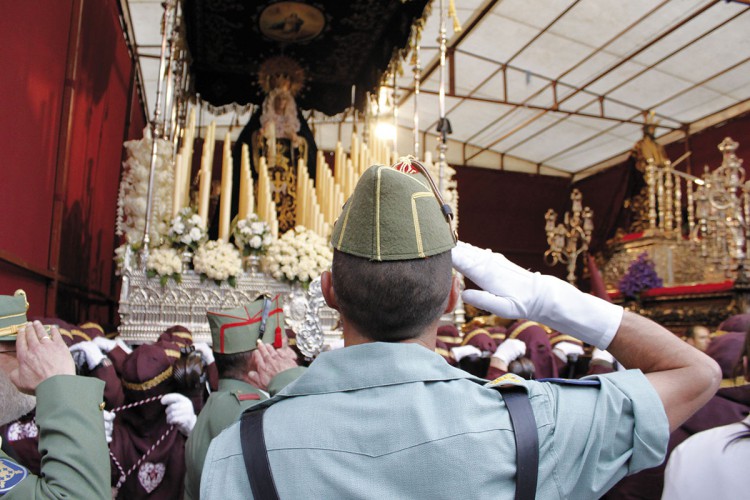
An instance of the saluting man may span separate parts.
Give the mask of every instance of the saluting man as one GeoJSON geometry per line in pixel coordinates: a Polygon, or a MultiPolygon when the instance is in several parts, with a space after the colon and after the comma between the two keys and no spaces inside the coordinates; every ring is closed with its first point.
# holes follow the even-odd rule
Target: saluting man
{"type": "Polygon", "coordinates": [[[93,378],[76,376],[74,362],[56,326],[52,326],[48,332],[39,321],[26,324],[26,294],[17,292],[15,296],[0,296],[0,424],[15,420],[28,411],[33,404],[18,391],[36,395],[36,423],[40,428],[39,448],[43,455],[40,477],[32,474],[0,450],[0,496],[4,499],[48,499],[52,498],[101,499],[110,497],[108,452],[102,415],[104,382],[93,378]]]}
{"type": "Polygon", "coordinates": [[[321,354],[303,375],[271,399],[255,405],[210,444],[201,481],[201,499],[266,498],[512,498],[517,490],[522,498],[597,498],[627,473],[657,464],[663,459],[670,425],[672,429],[712,397],[720,378],[716,363],[653,322],[582,292],[564,281],[523,270],[494,252],[455,242],[444,204],[421,164],[409,162],[420,173],[409,173],[408,165],[374,166],[365,171],[332,230],[333,268],[321,276],[321,287],[327,303],[341,313],[345,348],[321,354]],[[465,290],[463,301],[506,318],[528,318],[609,351],[631,370],[594,377],[579,386],[524,380],[510,374],[489,384],[449,365],[434,351],[440,317],[453,309],[459,294],[458,280],[451,277],[452,265],[484,290],[465,290]],[[518,408],[526,412],[524,418],[510,420],[518,408]]]}
{"type": "Polygon", "coordinates": [[[297,366],[295,353],[284,343],[284,318],[282,309],[278,303],[278,296],[274,299],[264,296],[247,305],[233,310],[213,312],[209,311],[207,315],[212,334],[212,347],[215,363],[219,373],[219,389],[211,394],[198,417],[196,424],[186,444],[186,458],[185,499],[199,499],[200,480],[206,453],[212,439],[237,420],[244,410],[267,398],[264,390],[274,394],[302,373],[305,368],[297,366]]]}

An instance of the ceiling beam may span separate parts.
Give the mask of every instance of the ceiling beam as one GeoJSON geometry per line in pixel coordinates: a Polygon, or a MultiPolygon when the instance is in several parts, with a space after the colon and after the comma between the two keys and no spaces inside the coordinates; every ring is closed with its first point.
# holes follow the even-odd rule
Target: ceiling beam
{"type": "MultiPolygon", "coordinates": [[[[648,71],[652,71],[655,67],[722,27],[744,14],[750,9],[747,8],[728,19],[708,30],[665,55],[650,65],[644,68],[632,76],[609,89],[607,93],[613,92],[648,71]]],[[[507,149],[508,152],[534,139],[545,132],[568,118],[564,117],[559,120],[526,137],[507,149]]],[[[652,109],[661,106],[675,97],[670,96],[670,98],[651,105],[652,109]]],[[[730,70],[725,69],[700,83],[702,84],[730,70]]],[[[545,159],[547,161],[563,153],[568,152],[571,148],[566,149],[545,159]]],[[[596,101],[592,100],[579,109],[584,109],[596,101]]],[[[688,88],[695,88],[697,84],[694,84],[688,88]]],[[[681,128],[685,127],[689,124],[682,124],[681,128]]],[[[675,95],[680,95],[685,92],[682,91],[675,95]]],[[[645,114],[645,110],[641,112],[645,114]]]]}
{"type": "MultiPolygon", "coordinates": [[[[480,7],[476,13],[468,22],[461,32],[452,40],[448,41],[447,49],[452,49],[458,46],[477,26],[484,19],[485,15],[492,11],[495,6],[501,0],[488,0],[480,7]]],[[[425,81],[439,68],[440,62],[439,53],[425,69],[421,76],[421,80],[425,81]]],[[[398,104],[401,107],[413,93],[413,88],[411,91],[404,94],[398,104]]]]}
{"type": "MultiPolygon", "coordinates": [[[[566,76],[592,58],[601,52],[607,47],[617,40],[623,35],[632,29],[661,8],[669,2],[669,0],[663,0],[661,3],[642,15],[608,40],[591,52],[577,63],[563,72],[555,79],[549,79],[550,83],[546,85],[524,99],[524,103],[528,103],[548,89],[552,82],[562,83],[561,80],[566,76]]],[[[515,111],[515,109],[497,118],[474,134],[469,140],[477,136],[504,119],[511,113],[515,111]]],[[[503,76],[504,95],[507,97],[507,79],[503,76]]]]}
{"type": "MultiPolygon", "coordinates": [[[[638,55],[656,44],[675,31],[702,14],[721,0],[713,0],[666,30],[619,61],[585,83],[579,86],[570,94],[560,100],[560,104],[570,99],[598,81],[638,55]]],[[[569,117],[562,117],[554,123],[549,125],[536,133],[541,133],[567,119],[569,117]]],[[[526,121],[524,126],[528,125],[545,115],[547,112],[540,112],[531,119],[526,121]]],[[[494,141],[486,146],[486,150],[510,136],[506,134],[501,138],[494,141]]],[[[578,110],[584,109],[592,103],[590,102],[578,108],[578,110]]],[[[520,129],[517,126],[513,133],[517,133],[520,129]]],[[[519,145],[520,143],[511,147],[510,149],[519,145]]]]}
{"type": "MultiPolygon", "coordinates": [[[[471,91],[469,95],[473,95],[476,91],[493,78],[499,72],[509,65],[529,47],[542,36],[559,20],[564,16],[578,4],[580,0],[576,0],[572,3],[560,13],[542,29],[533,36],[529,41],[520,48],[505,62],[488,76],[471,91]]],[[[454,110],[461,105],[462,101],[460,101],[453,106],[446,113],[446,117],[454,110]]],[[[428,130],[437,126],[439,122],[435,121],[431,125],[427,127],[428,130]]]]}
{"type": "MultiPolygon", "coordinates": [[[[516,108],[521,108],[558,113],[570,116],[577,116],[601,120],[612,121],[619,123],[627,123],[641,126],[645,123],[640,119],[626,119],[618,117],[605,115],[607,113],[590,113],[577,110],[566,110],[554,105],[550,106],[544,106],[529,104],[525,102],[518,102],[505,99],[501,99],[485,98],[466,94],[450,93],[445,93],[446,97],[450,97],[472,102],[476,102],[499,105],[510,106],[516,108]]],[[[438,95],[437,91],[421,89],[419,94],[438,95]]],[[[679,130],[682,126],[674,126],[660,125],[661,128],[672,130],[679,130]]]]}

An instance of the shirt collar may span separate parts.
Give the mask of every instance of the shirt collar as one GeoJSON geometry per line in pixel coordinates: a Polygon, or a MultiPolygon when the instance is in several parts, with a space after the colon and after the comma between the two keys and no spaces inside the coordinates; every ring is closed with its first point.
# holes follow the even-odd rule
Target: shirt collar
{"type": "Polygon", "coordinates": [[[218,385],[218,391],[232,392],[239,391],[244,394],[253,393],[261,393],[258,388],[246,382],[240,380],[229,378],[220,378],[218,385]]]}
{"type": "Polygon", "coordinates": [[[374,387],[417,382],[469,379],[481,383],[486,382],[449,365],[443,357],[418,344],[373,342],[322,353],[302,376],[278,393],[277,397],[285,397],[348,391],[374,387]]]}

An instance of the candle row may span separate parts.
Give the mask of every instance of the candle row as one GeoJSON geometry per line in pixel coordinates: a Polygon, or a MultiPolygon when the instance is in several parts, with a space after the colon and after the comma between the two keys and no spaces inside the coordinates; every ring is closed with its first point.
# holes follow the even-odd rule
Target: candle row
{"type": "Polygon", "coordinates": [[[183,144],[179,152],[175,157],[174,168],[174,188],[173,195],[172,216],[175,217],[181,208],[189,205],[190,178],[193,152],[193,144],[195,132],[195,110],[191,109],[188,120],[188,124],[183,133],[183,144]]]}
{"type": "MultiPolygon", "coordinates": [[[[183,208],[190,205],[189,193],[191,184],[190,178],[195,134],[195,110],[191,109],[183,137],[183,142],[179,152],[175,157],[173,203],[172,210],[173,218],[183,208]]],[[[232,144],[230,135],[228,131],[224,137],[219,215],[219,240],[228,241],[230,236],[231,209],[233,174],[232,144]]],[[[206,227],[211,190],[216,125],[213,121],[208,125],[202,151],[199,175],[198,214],[206,227]]],[[[250,169],[249,152],[247,145],[243,145],[241,163],[238,217],[245,220],[254,210],[254,187],[250,169]]]]}
{"type": "Polygon", "coordinates": [[[261,157],[259,162],[258,177],[258,206],[257,213],[259,218],[267,222],[274,237],[278,237],[278,222],[275,203],[271,194],[271,184],[266,157],[261,157]]]}

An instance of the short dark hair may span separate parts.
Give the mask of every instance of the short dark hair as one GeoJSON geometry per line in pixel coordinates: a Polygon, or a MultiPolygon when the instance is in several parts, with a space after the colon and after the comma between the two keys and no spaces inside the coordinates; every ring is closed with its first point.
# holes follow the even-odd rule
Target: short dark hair
{"type": "Polygon", "coordinates": [[[333,289],[340,311],[344,317],[355,325],[361,334],[375,341],[394,342],[418,337],[428,325],[438,319],[446,308],[452,281],[452,264],[450,251],[422,259],[399,261],[373,261],[334,250],[332,270],[333,289]]]}
{"type": "Polygon", "coordinates": [[[228,378],[242,380],[252,368],[251,361],[253,351],[246,351],[230,354],[214,353],[216,367],[218,372],[219,378],[228,378]]]}

